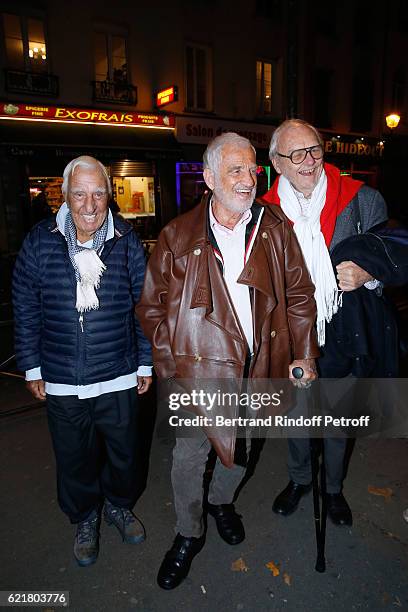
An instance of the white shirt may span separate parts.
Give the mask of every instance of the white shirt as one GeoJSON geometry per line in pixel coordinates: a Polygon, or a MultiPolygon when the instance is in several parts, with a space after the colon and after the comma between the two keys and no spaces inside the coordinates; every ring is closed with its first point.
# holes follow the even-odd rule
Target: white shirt
{"type": "Polygon", "coordinates": [[[224,279],[230,296],[248,344],[250,352],[253,353],[253,330],[252,311],[250,299],[249,287],[245,285],[238,283],[237,280],[243,270],[246,260],[249,256],[248,252],[245,256],[245,237],[246,227],[252,218],[252,214],[250,210],[246,211],[233,229],[226,228],[217,221],[213,213],[211,203],[209,211],[210,221],[210,225],[222,255],[224,267],[224,279]]]}
{"type": "MultiPolygon", "coordinates": [[[[87,385],[74,385],[45,382],[45,392],[50,395],[55,395],[59,396],[68,395],[75,395],[80,399],[97,397],[105,393],[129,389],[137,386],[137,376],[152,376],[152,366],[139,366],[137,371],[111,380],[87,385]]],[[[68,212],[68,207],[65,202],[60,208],[57,214],[56,221],[59,230],[64,237],[65,235],[64,229],[66,216],[68,212]]],[[[42,379],[41,368],[37,367],[26,371],[25,379],[29,381],[42,379]]],[[[107,230],[106,241],[114,237],[114,225],[112,213],[108,209],[108,226],[107,230]]],[[[78,242],[79,245],[86,248],[92,248],[93,238],[85,243],[78,242]]]]}

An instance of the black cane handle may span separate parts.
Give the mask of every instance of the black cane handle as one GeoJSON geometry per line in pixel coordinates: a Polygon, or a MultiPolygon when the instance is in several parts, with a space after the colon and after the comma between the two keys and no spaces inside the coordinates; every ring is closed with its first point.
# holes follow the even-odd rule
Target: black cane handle
{"type": "Polygon", "coordinates": [[[300,367],[296,367],[292,369],[292,374],[296,379],[300,379],[303,377],[304,373],[304,372],[303,368],[300,367]]]}

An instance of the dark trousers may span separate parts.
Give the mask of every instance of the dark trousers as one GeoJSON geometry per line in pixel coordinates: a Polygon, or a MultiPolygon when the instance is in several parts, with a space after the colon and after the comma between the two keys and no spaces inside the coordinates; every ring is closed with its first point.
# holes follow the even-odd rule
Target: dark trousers
{"type": "MultiPolygon", "coordinates": [[[[354,360],[348,356],[342,342],[338,342],[338,337],[333,328],[329,324],[326,328],[326,344],[321,350],[322,356],[316,361],[320,378],[343,378],[354,374],[354,360]]],[[[347,438],[324,438],[324,449],[326,476],[326,485],[327,493],[334,494],[341,492],[345,471],[345,456],[347,444],[347,438]]],[[[288,439],[289,454],[288,461],[288,469],[291,480],[299,484],[308,484],[312,481],[311,468],[310,445],[309,439],[295,438],[297,439],[288,439]]]]}
{"type": "Polygon", "coordinates": [[[47,410],[49,426],[56,458],[57,474],[58,502],[61,508],[68,516],[73,524],[86,519],[93,510],[99,510],[105,497],[113,504],[130,509],[134,506],[139,493],[139,463],[137,438],[139,413],[136,388],[127,390],[107,393],[95,398],[79,399],[75,396],[61,396],[47,395],[47,410]]]}
{"type": "MultiPolygon", "coordinates": [[[[344,468],[345,454],[347,442],[347,438],[324,438],[324,445],[325,466],[326,474],[326,487],[327,493],[332,494],[340,493],[342,489],[342,484],[344,476],[344,468]]],[[[289,453],[288,458],[288,468],[290,477],[295,483],[309,485],[312,480],[311,466],[310,440],[307,438],[290,438],[288,442],[289,453]]]]}

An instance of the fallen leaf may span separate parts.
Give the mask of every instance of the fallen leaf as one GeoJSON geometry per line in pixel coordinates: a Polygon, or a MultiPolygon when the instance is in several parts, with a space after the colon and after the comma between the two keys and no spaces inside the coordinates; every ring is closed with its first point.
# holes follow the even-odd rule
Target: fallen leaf
{"type": "Polygon", "coordinates": [[[390,501],[390,497],[392,496],[393,492],[393,491],[390,487],[382,488],[374,487],[370,485],[368,485],[368,492],[374,495],[384,497],[386,501],[390,501]]]}
{"type": "Polygon", "coordinates": [[[277,565],[272,561],[271,561],[267,563],[266,566],[276,578],[280,573],[280,571],[277,565]]]}
{"type": "Polygon", "coordinates": [[[242,558],[240,558],[238,559],[232,563],[231,568],[232,571],[236,571],[247,572],[249,569],[242,558]]]}
{"type": "Polygon", "coordinates": [[[393,605],[400,607],[402,607],[402,605],[401,601],[398,596],[395,596],[393,603],[393,605]]]}
{"type": "Polygon", "coordinates": [[[284,582],[289,586],[291,586],[291,576],[285,572],[283,575],[284,582]]]}

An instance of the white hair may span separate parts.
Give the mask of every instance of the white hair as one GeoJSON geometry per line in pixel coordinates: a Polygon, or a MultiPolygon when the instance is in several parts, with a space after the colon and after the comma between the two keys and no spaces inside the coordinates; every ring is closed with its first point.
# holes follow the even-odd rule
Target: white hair
{"type": "Polygon", "coordinates": [[[203,156],[203,163],[204,169],[208,169],[214,172],[218,171],[221,161],[221,151],[223,146],[230,144],[235,145],[239,148],[250,147],[256,156],[256,150],[248,139],[234,132],[225,132],[213,139],[208,145],[203,156]]]}
{"type": "Polygon", "coordinates": [[[278,153],[278,149],[279,139],[283,132],[287,129],[294,127],[302,126],[308,128],[314,132],[319,144],[323,146],[323,140],[320,134],[316,128],[312,125],[305,121],[300,119],[287,119],[280,125],[274,130],[271,140],[269,150],[269,157],[271,160],[276,157],[278,153]]]}
{"type": "Polygon", "coordinates": [[[104,178],[109,196],[112,194],[112,189],[109,176],[105,166],[99,161],[93,157],[84,155],[73,159],[67,165],[64,170],[63,174],[62,193],[66,199],[68,194],[70,180],[74,172],[77,167],[85,168],[94,170],[97,169],[101,172],[104,178]]]}

